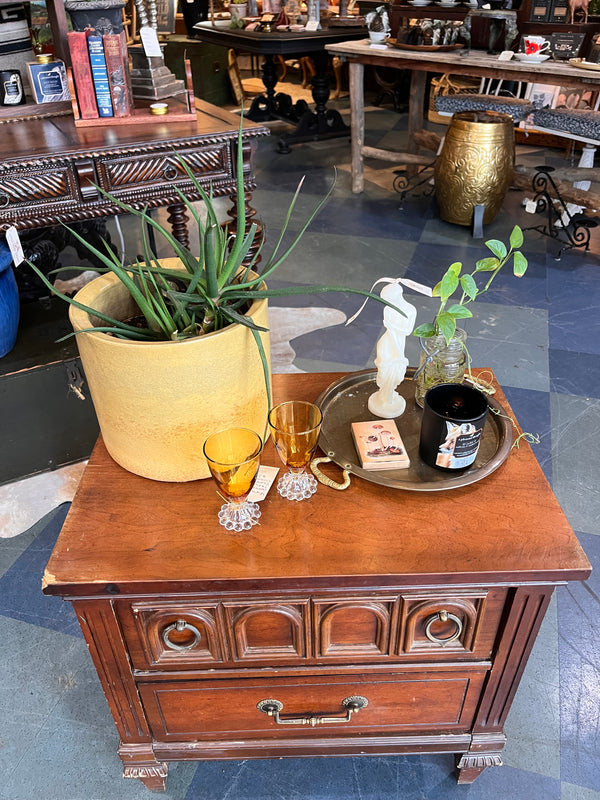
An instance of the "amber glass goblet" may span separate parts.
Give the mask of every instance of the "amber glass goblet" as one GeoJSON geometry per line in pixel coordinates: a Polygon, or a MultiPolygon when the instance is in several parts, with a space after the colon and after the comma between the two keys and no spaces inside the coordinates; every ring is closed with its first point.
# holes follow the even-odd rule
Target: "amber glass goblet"
{"type": "Polygon", "coordinates": [[[257,503],[250,502],[246,499],[255,481],[259,466],[263,443],[259,435],[252,430],[241,428],[232,428],[215,433],[208,437],[204,444],[203,450],[212,476],[218,487],[219,493],[227,502],[221,506],[218,516],[220,523],[228,530],[238,531],[247,530],[258,523],[261,513],[257,503]]]}
{"type": "Polygon", "coordinates": [[[277,486],[279,493],[287,499],[300,501],[313,495],[317,488],[317,480],[305,470],[316,450],[322,421],[322,413],[318,406],[304,401],[287,401],[271,409],[268,420],[274,442],[280,458],[288,468],[288,472],[279,479],[277,486]]]}

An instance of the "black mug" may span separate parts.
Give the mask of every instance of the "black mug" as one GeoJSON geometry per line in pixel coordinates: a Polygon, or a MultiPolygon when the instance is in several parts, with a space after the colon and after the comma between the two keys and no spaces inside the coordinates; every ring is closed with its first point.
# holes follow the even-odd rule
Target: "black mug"
{"type": "Polygon", "coordinates": [[[479,391],[467,385],[450,383],[436,386],[427,391],[425,396],[421,430],[419,454],[423,461],[431,466],[439,469],[453,471],[465,469],[473,464],[476,458],[488,410],[487,398],[479,391]]]}
{"type": "Polygon", "coordinates": [[[21,77],[19,70],[2,70],[0,73],[0,106],[9,106],[20,105],[26,103],[26,99],[21,77]]]}

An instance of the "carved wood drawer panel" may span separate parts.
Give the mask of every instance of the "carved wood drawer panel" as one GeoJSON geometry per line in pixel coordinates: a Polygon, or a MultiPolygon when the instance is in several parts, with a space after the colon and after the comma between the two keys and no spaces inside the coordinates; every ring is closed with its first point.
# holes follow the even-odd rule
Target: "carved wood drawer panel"
{"type": "Polygon", "coordinates": [[[241,738],[259,740],[337,736],[346,734],[391,733],[403,734],[427,729],[451,732],[467,731],[472,723],[486,672],[485,666],[475,664],[419,670],[397,670],[374,677],[367,673],[342,676],[337,675],[259,679],[159,682],[140,682],[138,686],[153,735],[159,741],[179,741],[241,738]],[[280,708],[278,717],[259,710],[259,705],[269,709],[266,699],[280,708]],[[356,713],[347,714],[353,703],[364,706],[356,713]]]}
{"type": "Polygon", "coordinates": [[[227,600],[223,602],[216,598],[156,603],[117,601],[118,613],[134,666],[139,669],[229,668],[234,666],[381,663],[426,660],[433,663],[462,659],[473,660],[491,657],[507,591],[503,588],[486,590],[448,589],[375,594],[362,596],[335,595],[304,597],[227,600]]]}
{"type": "Polygon", "coordinates": [[[74,202],[77,198],[77,181],[72,168],[68,165],[52,167],[46,167],[40,171],[32,170],[3,174],[0,170],[0,216],[6,210],[13,210],[22,206],[28,206],[34,203],[50,203],[70,200],[74,202]]]}
{"type": "Polygon", "coordinates": [[[165,185],[192,184],[180,159],[182,159],[196,177],[206,184],[206,177],[216,181],[229,179],[231,175],[229,148],[225,142],[221,146],[185,148],[139,155],[134,158],[124,156],[99,158],[97,162],[98,170],[103,176],[103,185],[109,191],[118,194],[119,190],[129,189],[131,187],[162,187],[164,192],[165,185]]]}

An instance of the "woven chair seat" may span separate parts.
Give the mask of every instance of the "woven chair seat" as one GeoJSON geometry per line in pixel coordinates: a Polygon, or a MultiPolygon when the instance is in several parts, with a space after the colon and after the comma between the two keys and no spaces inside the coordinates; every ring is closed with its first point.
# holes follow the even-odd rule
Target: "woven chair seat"
{"type": "Polygon", "coordinates": [[[594,140],[600,141],[600,112],[584,109],[573,109],[559,108],[555,109],[545,108],[534,111],[533,125],[547,129],[551,129],[594,140]]]}
{"type": "Polygon", "coordinates": [[[531,114],[534,110],[533,104],[529,101],[511,97],[481,94],[458,93],[453,95],[440,95],[435,100],[435,110],[439,113],[448,113],[452,114],[461,111],[476,110],[474,111],[491,110],[511,115],[515,122],[520,122],[531,114]]]}

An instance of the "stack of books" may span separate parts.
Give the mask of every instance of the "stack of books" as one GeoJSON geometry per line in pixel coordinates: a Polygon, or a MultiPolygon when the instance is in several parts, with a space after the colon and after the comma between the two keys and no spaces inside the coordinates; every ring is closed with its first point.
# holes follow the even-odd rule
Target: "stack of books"
{"type": "Polygon", "coordinates": [[[92,32],[71,31],[67,34],[72,63],[73,77],[81,118],[88,119],[130,116],[134,111],[130,77],[126,36],[125,32],[100,36],[92,32]]]}

